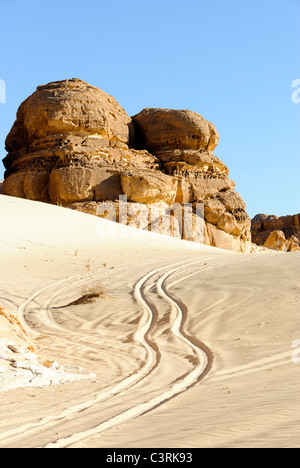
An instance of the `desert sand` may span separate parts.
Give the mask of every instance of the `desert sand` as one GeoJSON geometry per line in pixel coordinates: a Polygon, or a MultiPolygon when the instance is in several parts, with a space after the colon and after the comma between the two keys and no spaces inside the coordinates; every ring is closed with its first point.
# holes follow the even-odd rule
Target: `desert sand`
{"type": "Polygon", "coordinates": [[[12,360],[0,355],[0,447],[159,447],[163,448],[224,447],[299,447],[299,396],[300,366],[293,343],[300,338],[299,313],[300,283],[299,277],[300,253],[259,252],[255,254],[242,254],[139,231],[82,213],[46,204],[0,195],[0,307],[16,317],[22,328],[21,336],[2,319],[0,323],[0,337],[3,346],[10,343],[9,356],[18,356],[27,365],[31,358],[15,351],[11,343],[21,346],[33,342],[35,360],[40,370],[46,362],[50,363],[43,373],[29,367],[11,367],[12,360]]]}

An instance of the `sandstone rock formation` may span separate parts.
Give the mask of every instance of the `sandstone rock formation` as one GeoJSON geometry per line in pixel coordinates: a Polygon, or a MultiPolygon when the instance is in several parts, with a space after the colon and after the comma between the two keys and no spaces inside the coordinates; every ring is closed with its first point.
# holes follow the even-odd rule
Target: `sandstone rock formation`
{"type": "Polygon", "coordinates": [[[275,250],[288,252],[300,250],[300,215],[278,217],[273,215],[269,216],[264,214],[257,214],[251,223],[251,228],[252,242],[260,246],[263,246],[275,250]]]}
{"type": "Polygon", "coordinates": [[[250,219],[247,214],[245,204],[239,194],[234,191],[236,185],[228,177],[228,167],[212,153],[220,140],[215,126],[196,113],[187,110],[145,109],[131,119],[114,98],[99,89],[77,79],[73,79],[38,87],[35,93],[23,102],[18,111],[16,120],[6,140],[7,155],[3,162],[6,168],[3,194],[58,204],[103,217],[108,202],[114,207],[116,215],[113,219],[120,222],[118,200],[120,195],[128,199],[128,224],[148,230],[151,218],[144,213],[135,221],[135,213],[141,211],[141,203],[158,209],[158,217],[153,224],[162,224],[172,216],[172,235],[192,240],[197,238],[187,234],[187,228],[178,214],[184,204],[192,204],[192,217],[197,218],[196,203],[204,203],[204,243],[214,246],[244,252],[250,249],[250,219]]]}
{"type": "Polygon", "coordinates": [[[234,192],[235,183],[228,178],[229,171],[225,164],[217,157],[212,154],[219,141],[219,135],[214,125],[196,113],[188,110],[146,109],[132,118],[135,125],[135,131],[137,144],[154,154],[161,162],[165,173],[177,180],[177,193],[174,201],[182,204],[200,202],[204,204],[204,215],[206,223],[205,243],[215,246],[238,251],[248,251],[250,238],[249,232],[250,220],[246,211],[246,206],[239,194],[234,192]]]}

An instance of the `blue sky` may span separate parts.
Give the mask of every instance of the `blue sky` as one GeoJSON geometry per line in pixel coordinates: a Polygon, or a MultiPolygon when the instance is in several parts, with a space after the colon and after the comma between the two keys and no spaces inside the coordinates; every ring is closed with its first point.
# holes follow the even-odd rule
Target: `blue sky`
{"type": "MultiPolygon", "coordinates": [[[[229,166],[231,178],[236,181],[236,189],[244,199],[251,217],[258,213],[283,215],[300,213],[300,139],[300,105],[292,102],[292,81],[300,79],[299,36],[300,0],[150,0],[98,0],[53,0],[49,2],[33,0],[0,0],[1,29],[0,34],[1,46],[0,79],[6,83],[6,103],[0,103],[0,160],[5,156],[4,141],[15,119],[17,108],[24,99],[34,92],[37,86],[53,81],[76,77],[82,79],[114,96],[129,114],[133,115],[146,107],[157,107],[193,110],[214,123],[220,135],[220,142],[214,153],[229,166]]],[[[3,176],[3,166],[0,164],[0,180],[3,176]]]]}

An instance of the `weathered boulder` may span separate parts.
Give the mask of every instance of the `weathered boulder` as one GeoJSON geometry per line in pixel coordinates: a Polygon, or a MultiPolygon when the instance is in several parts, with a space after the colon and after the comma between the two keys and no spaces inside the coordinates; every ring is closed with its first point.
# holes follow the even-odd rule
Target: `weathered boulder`
{"type": "Polygon", "coordinates": [[[270,233],[267,239],[264,244],[264,247],[275,250],[283,251],[287,251],[288,242],[285,237],[284,233],[281,231],[275,230],[270,233]]]}
{"type": "Polygon", "coordinates": [[[125,174],[121,174],[121,183],[124,194],[127,196],[129,201],[146,204],[152,203],[163,202],[167,203],[168,205],[172,205],[175,201],[178,183],[176,178],[168,176],[161,172],[157,173],[157,171],[148,171],[146,172],[136,172],[125,174]]]}
{"type": "Polygon", "coordinates": [[[183,149],[213,151],[219,142],[219,136],[214,125],[195,112],[187,110],[155,109],[145,109],[133,117],[133,121],[139,130],[140,144],[146,147],[155,154],[161,150],[166,151],[170,150],[183,149]]]}
{"type": "Polygon", "coordinates": [[[287,251],[289,252],[300,251],[300,241],[297,237],[293,236],[291,236],[291,237],[288,241],[287,251]]]}
{"type": "Polygon", "coordinates": [[[251,223],[251,228],[252,242],[260,246],[263,246],[274,250],[287,251],[296,251],[300,250],[300,214],[289,216],[278,217],[273,215],[260,214],[255,216],[251,223]]]}
{"type": "Polygon", "coordinates": [[[55,169],[51,172],[49,182],[49,195],[50,201],[56,204],[59,203],[63,204],[74,203],[82,201],[94,201],[116,200],[122,192],[119,173],[115,174],[113,170],[102,168],[72,167],[64,167],[55,169]]]}
{"type": "Polygon", "coordinates": [[[41,86],[21,104],[17,114],[17,118],[6,140],[7,155],[3,162],[6,168],[3,194],[57,204],[114,220],[124,222],[124,218],[119,212],[119,196],[127,197],[128,203],[127,224],[144,229],[157,229],[161,232],[193,241],[201,241],[214,246],[244,252],[250,250],[250,223],[245,204],[239,194],[235,192],[235,183],[228,177],[229,169],[213,152],[219,141],[219,135],[214,125],[195,112],[186,110],[146,109],[131,118],[112,96],[78,79],[72,79],[41,86]],[[203,206],[204,226],[202,236],[192,232],[190,226],[199,221],[198,204],[203,206]],[[184,205],[191,204],[191,217],[183,222],[184,205]]]}
{"type": "Polygon", "coordinates": [[[24,143],[28,147],[35,142],[41,147],[44,141],[55,135],[66,134],[73,134],[79,136],[92,136],[110,141],[115,141],[128,145],[130,141],[130,133],[132,126],[130,118],[115,99],[99,89],[91,86],[78,79],[73,79],[52,83],[38,87],[36,92],[22,103],[17,114],[17,120],[7,138],[6,145],[8,150],[24,149],[24,143]]]}
{"type": "Polygon", "coordinates": [[[38,87],[35,93],[23,102],[18,111],[16,120],[6,140],[6,147],[8,154],[4,160],[6,169],[3,193],[9,195],[59,204],[66,204],[92,200],[99,201],[118,199],[123,193],[120,181],[121,171],[137,169],[148,170],[159,168],[160,164],[157,158],[146,151],[137,151],[129,147],[133,138],[133,125],[131,119],[113,97],[94,87],[78,79],[73,79],[38,87]]]}

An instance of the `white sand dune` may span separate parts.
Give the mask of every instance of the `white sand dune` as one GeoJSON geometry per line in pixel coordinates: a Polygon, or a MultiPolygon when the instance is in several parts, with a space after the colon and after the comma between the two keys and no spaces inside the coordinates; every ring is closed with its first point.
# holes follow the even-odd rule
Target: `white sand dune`
{"type": "MultiPolygon", "coordinates": [[[[243,255],[135,230],[87,215],[62,208],[0,195],[0,253],[1,257],[0,306],[14,314],[34,343],[39,362],[58,362],[58,366],[42,382],[36,377],[29,388],[23,376],[7,386],[8,365],[0,367],[0,447],[299,447],[299,389],[300,369],[292,343],[300,337],[299,314],[300,283],[299,278],[300,257],[298,253],[266,253],[243,255]],[[97,294],[94,302],[76,301],[97,294]]],[[[0,338],[8,340],[8,332],[0,323],[0,338]]]]}

